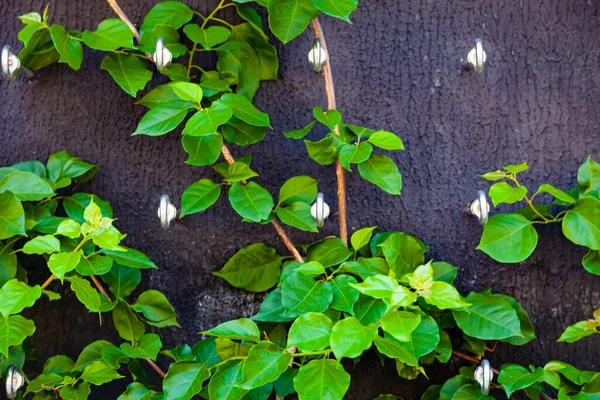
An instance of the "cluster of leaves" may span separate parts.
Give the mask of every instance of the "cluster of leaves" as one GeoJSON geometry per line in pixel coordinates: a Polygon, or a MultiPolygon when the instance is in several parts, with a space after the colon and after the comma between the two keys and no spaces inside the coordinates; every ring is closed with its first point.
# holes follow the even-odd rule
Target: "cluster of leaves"
{"type": "Polygon", "coordinates": [[[581,321],[568,327],[558,340],[560,342],[565,342],[572,343],[581,339],[585,337],[600,333],[600,307],[594,311],[592,319],[581,321]]]}
{"type": "MultiPolygon", "coordinates": [[[[558,391],[558,400],[567,400],[571,399],[584,400],[600,398],[600,373],[592,371],[581,371],[569,364],[559,361],[550,361],[543,367],[530,366],[529,368],[514,364],[507,364],[502,366],[498,378],[498,384],[492,384],[491,389],[503,390],[507,398],[512,399],[515,393],[521,391],[530,399],[537,399],[541,397],[551,399],[550,394],[554,391],[558,391]]],[[[431,385],[423,395],[420,400],[455,399],[473,399],[494,400],[493,395],[481,395],[480,386],[475,380],[473,367],[462,367],[459,375],[448,380],[442,385],[431,385]]]]}
{"type": "Polygon", "coordinates": [[[56,279],[67,282],[77,298],[89,312],[101,314],[111,311],[113,324],[120,336],[127,341],[118,348],[111,345],[103,361],[97,357],[108,342],[96,342],[86,348],[76,363],[64,356],[57,356],[48,360],[41,375],[29,383],[26,393],[42,393],[35,399],[50,398],[43,391],[59,391],[63,399],[84,399],[90,391],[89,384],[98,385],[123,376],[117,373],[120,364],[137,359],[154,359],[162,346],[158,335],[145,333],[145,324],[157,327],[179,326],[173,308],[163,294],[154,290],[144,291],[132,304],[127,298],[141,282],[141,269],[158,268],[148,257],[138,251],[121,245],[124,236],[114,227],[110,204],[94,195],[81,192],[69,195],[62,193],[73,183],[80,184],[92,178],[99,168],[63,151],[50,156],[46,165],[34,160],[0,168],[0,371],[3,376],[10,364],[22,369],[26,360],[26,338],[33,335],[36,329],[35,322],[20,315],[25,308],[32,307],[44,294],[50,301],[60,299],[61,295],[46,288],[56,279]],[[36,256],[44,260],[51,275],[44,284],[31,286],[28,282],[28,272],[20,265],[20,257],[36,256]],[[105,292],[98,278],[107,285],[112,296],[105,292]],[[91,285],[90,279],[100,291],[91,285]]]}
{"type": "Polygon", "coordinates": [[[485,226],[478,248],[499,262],[512,263],[522,262],[532,254],[538,244],[538,234],[533,225],[540,224],[561,223],[563,235],[572,242],[590,249],[581,262],[589,273],[600,275],[600,165],[589,157],[579,169],[577,176],[578,186],[566,192],[546,183],[541,185],[533,195],[528,196],[528,188],[518,182],[517,175],[528,169],[527,163],[506,166],[501,170],[492,171],[481,176],[485,179],[498,182],[491,186],[489,193],[494,205],[515,203],[525,201],[527,205],[515,212],[493,215],[485,226]],[[533,204],[533,200],[541,194],[547,194],[555,198],[552,204],[533,204]]]}

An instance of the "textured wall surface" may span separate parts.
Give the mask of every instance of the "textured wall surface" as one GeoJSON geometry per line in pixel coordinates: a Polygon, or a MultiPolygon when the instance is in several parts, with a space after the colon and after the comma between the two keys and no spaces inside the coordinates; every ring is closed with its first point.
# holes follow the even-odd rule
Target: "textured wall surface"
{"type": "MultiPolygon", "coordinates": [[[[525,184],[534,187],[546,181],[564,189],[576,185],[576,170],[589,154],[600,159],[600,2],[595,0],[362,0],[351,25],[328,18],[323,19],[337,90],[339,107],[348,123],[395,131],[404,139],[407,150],[393,155],[399,163],[404,180],[403,196],[395,198],[360,180],[356,172],[348,177],[349,230],[376,225],[381,230],[401,230],[418,236],[431,246],[430,257],[460,266],[457,284],[463,292],[488,288],[517,297],[536,325],[538,339],[521,348],[500,345],[491,358],[494,366],[509,362],[541,364],[557,357],[581,368],[599,368],[600,341],[593,337],[571,345],[554,342],[567,325],[588,317],[600,303],[600,277],[588,275],[579,264],[584,252],[562,237],[559,226],[540,228],[540,244],[530,259],[518,265],[502,265],[475,250],[481,231],[477,221],[463,214],[463,207],[488,185],[478,174],[511,163],[529,161],[532,171],[523,175],[525,184]],[[462,71],[461,62],[477,37],[482,37],[489,59],[482,74],[462,71]]],[[[102,55],[89,50],[79,73],[57,64],[42,71],[34,81],[0,85],[0,166],[30,159],[45,160],[50,153],[64,149],[103,168],[96,178],[84,187],[112,203],[120,230],[129,233],[126,244],[144,251],[161,267],[158,271],[144,272],[143,289],[150,287],[163,291],[174,303],[183,328],[160,331],[166,345],[196,342],[196,333],[225,320],[250,315],[257,311],[262,295],[240,292],[212,275],[240,247],[260,240],[281,247],[272,227],[244,224],[223,199],[206,213],[190,217],[162,231],[155,213],[162,192],[177,200],[188,185],[204,176],[215,176],[210,169],[183,165],[186,158],[177,133],[159,137],[130,136],[144,111],[99,68],[102,55]]],[[[270,113],[275,130],[261,143],[252,147],[253,165],[262,175],[260,182],[273,191],[292,175],[307,174],[321,180],[321,188],[332,205],[336,190],[334,167],[320,167],[308,159],[301,141],[287,141],[280,132],[301,127],[310,120],[311,107],[326,104],[321,77],[312,72],[305,59],[313,37],[307,32],[287,46],[278,45],[281,66],[279,82],[265,83],[256,98],[260,108],[270,113]]],[[[75,356],[87,343],[102,338],[118,341],[110,322],[98,329],[97,319],[70,295],[60,302],[40,304],[30,313],[39,328],[33,340],[42,358],[61,353],[75,356]]],[[[369,399],[382,392],[400,394],[406,399],[418,398],[428,383],[424,377],[409,383],[398,378],[391,363],[383,369],[371,354],[352,371],[352,384],[347,399],[369,399]]],[[[103,18],[113,17],[109,6],[103,1],[65,0],[51,2],[51,19],[77,29],[91,29],[103,18]]],[[[0,41],[17,47],[18,15],[43,8],[45,0],[1,0],[0,5],[0,41]]],[[[121,0],[121,6],[137,23],[156,0],[121,0]]],[[[293,240],[301,243],[337,233],[337,221],[333,217],[318,236],[289,230],[293,240]]],[[[452,375],[463,362],[458,361],[429,374],[434,383],[452,375]]],[[[33,259],[27,266],[39,283],[47,274],[33,259]]],[[[188,1],[200,11],[212,8],[214,1],[188,1]]],[[[111,390],[95,393],[95,398],[117,398],[111,390]]],[[[234,154],[242,154],[246,149],[233,149],[234,154]]]]}

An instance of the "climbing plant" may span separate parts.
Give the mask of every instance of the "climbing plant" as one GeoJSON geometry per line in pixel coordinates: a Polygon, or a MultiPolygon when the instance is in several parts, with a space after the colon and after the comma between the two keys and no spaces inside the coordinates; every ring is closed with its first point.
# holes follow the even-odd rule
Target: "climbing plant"
{"type": "MultiPolygon", "coordinates": [[[[64,201],[52,192],[39,199],[44,208],[61,201],[68,218],[40,233],[33,225],[11,233],[18,238],[11,246],[28,237],[47,254],[52,279],[66,280],[89,310],[102,313],[112,310],[115,327],[125,342],[118,347],[101,339],[84,348],[76,361],[60,355],[48,359],[41,374],[27,384],[26,393],[35,393],[35,399],[81,399],[90,395],[90,385],[101,385],[122,377],[126,366],[133,381],[118,399],[190,399],[195,396],[216,400],[281,398],[295,393],[300,400],[342,399],[350,386],[350,376],[342,364],[345,358],[358,362],[365,351],[373,348],[385,363],[393,363],[402,378],[412,379],[427,372],[426,366],[435,362],[448,363],[453,356],[477,364],[488,349],[486,340],[522,346],[535,338],[533,325],[517,299],[488,290],[463,297],[454,286],[457,267],[426,258],[427,246],[417,238],[402,232],[375,232],[375,226],[357,230],[348,238],[346,222],[345,174],[356,168],[360,176],[393,196],[401,194],[402,178],[394,161],[381,151],[404,150],[402,140],[392,132],[355,126],[337,110],[330,62],[323,65],[328,108],[314,107],[314,120],[303,128],[283,134],[290,139],[304,139],[318,122],[327,131],[319,141],[304,140],[308,156],[320,165],[336,164],[339,235],[304,246],[293,245],[280,223],[309,232],[319,232],[311,207],[317,196],[318,181],[306,175],[292,176],[281,186],[277,199],[256,181],[261,177],[251,166],[251,153],[233,157],[228,146],[246,147],[262,141],[271,125],[270,117],[252,103],[262,80],[277,80],[278,62],[276,50],[269,42],[260,14],[244,0],[222,1],[206,16],[177,1],[158,2],[142,20],[139,32],[114,0],[107,0],[119,18],[102,20],[94,30],[75,31],[50,21],[49,12],[23,14],[19,39],[25,44],[18,56],[24,66],[34,71],[56,62],[65,63],[77,71],[81,66],[85,47],[107,53],[100,65],[132,98],[145,91],[137,103],[148,109],[132,134],[156,136],[180,130],[189,165],[210,166],[223,178],[221,183],[204,178],[191,184],[182,194],[180,218],[212,207],[225,190],[232,208],[247,222],[272,224],[292,256],[282,255],[265,243],[254,243],[238,251],[216,274],[239,289],[255,292],[269,291],[255,316],[228,321],[206,331],[199,342],[164,350],[157,334],[145,334],[143,322],[160,327],[177,325],[173,310],[164,296],[154,291],[143,292],[132,305],[125,300],[139,282],[139,268],[155,267],[148,258],[120,245],[121,236],[100,199],[89,195],[80,207],[80,219],[71,216],[64,201]],[[235,26],[222,18],[222,11],[234,8],[243,22],[235,26]],[[147,363],[162,379],[158,387],[147,376],[139,360],[147,363]],[[69,249],[47,247],[51,239],[74,241],[69,249]],[[155,71],[171,80],[147,90],[155,71]],[[159,353],[171,359],[166,373],[154,362],[159,353]],[[99,275],[117,299],[112,300],[94,276],[99,275]],[[217,55],[214,67],[206,67],[205,52],[217,55]],[[109,270],[97,270],[105,264],[97,259],[113,262],[109,270]],[[90,266],[81,273],[79,265],[84,259],[90,266]],[[101,294],[88,284],[86,271],[101,294]],[[109,277],[115,267],[117,277],[109,277]]],[[[266,8],[271,32],[284,43],[301,34],[310,24],[326,55],[325,35],[317,18],[321,12],[347,21],[357,6],[357,0],[260,0],[255,3],[266,8]]],[[[424,395],[461,399],[483,397],[465,368],[464,379],[455,391],[443,396],[433,387],[424,395]]],[[[12,365],[22,369],[26,357],[12,355],[27,336],[27,330],[18,343],[7,342],[2,368],[12,365]]],[[[30,295],[22,276],[12,275],[0,291],[22,288],[30,295]]],[[[503,377],[518,374],[505,366],[500,382],[507,391],[516,387],[503,377]]],[[[577,381],[584,393],[599,393],[586,389],[591,381],[577,381]]],[[[2,190],[0,195],[15,196],[9,185],[2,190]]],[[[504,176],[516,179],[516,172],[509,170],[504,176]]],[[[38,179],[57,182],[49,174],[38,179]]]]}

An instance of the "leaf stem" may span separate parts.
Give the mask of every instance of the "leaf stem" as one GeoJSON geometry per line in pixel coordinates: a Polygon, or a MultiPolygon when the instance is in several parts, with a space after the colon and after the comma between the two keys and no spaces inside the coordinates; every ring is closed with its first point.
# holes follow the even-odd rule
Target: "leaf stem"
{"type": "MultiPolygon", "coordinates": [[[[58,277],[54,274],[52,274],[42,285],[40,288],[43,290],[54,280],[58,277]]],[[[89,240],[89,238],[86,234],[82,240],[75,248],[72,252],[76,252],[81,249],[84,244],[89,240]]]]}
{"type": "MultiPolygon", "coordinates": [[[[533,197],[535,197],[535,194],[531,199],[526,195],[525,194],[524,199],[529,206],[535,214],[548,224],[549,220],[540,213],[535,207],[532,202],[533,197]]],[[[514,174],[510,174],[507,178],[514,182],[515,183],[517,187],[522,187],[521,186],[516,177],[514,174]]]]}
{"type": "MultiPolygon", "coordinates": [[[[336,161],[336,171],[338,191],[338,206],[339,224],[340,238],[346,245],[348,244],[347,223],[346,191],[345,176],[345,171],[338,158],[336,161]]],[[[332,110],[337,108],[335,90],[330,61],[329,56],[323,67],[323,74],[325,82],[325,88],[327,99],[328,109],[332,110]]],[[[317,17],[311,21],[316,37],[320,39],[323,50],[329,55],[327,48],[323,29],[317,17]]],[[[340,136],[339,127],[335,126],[333,133],[338,136],[340,136]]]]}
{"type": "Polygon", "coordinates": [[[145,360],[148,365],[160,376],[164,379],[166,375],[162,369],[154,362],[151,359],[147,358],[145,360]]]}

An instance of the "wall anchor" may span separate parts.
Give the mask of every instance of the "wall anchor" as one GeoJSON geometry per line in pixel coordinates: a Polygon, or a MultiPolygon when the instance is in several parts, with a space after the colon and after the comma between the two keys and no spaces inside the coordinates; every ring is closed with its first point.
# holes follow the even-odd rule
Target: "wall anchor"
{"type": "Polygon", "coordinates": [[[160,205],[158,211],[158,216],[160,220],[162,228],[165,229],[169,228],[171,222],[176,218],[177,214],[177,208],[171,203],[168,195],[163,194],[160,199],[160,205]]]}
{"type": "Polygon", "coordinates": [[[172,61],[173,56],[169,49],[165,46],[163,38],[158,38],[156,42],[156,49],[152,57],[154,62],[156,65],[159,72],[161,72],[170,66],[172,61]]]}
{"type": "Polygon", "coordinates": [[[16,76],[17,73],[19,73],[27,78],[32,78],[35,74],[27,68],[21,66],[21,62],[17,55],[13,53],[9,45],[5,45],[2,49],[1,56],[1,67],[3,76],[8,79],[11,79],[16,76]]]}
{"type": "Polygon", "coordinates": [[[324,225],[324,221],[329,217],[330,213],[330,208],[328,204],[324,202],[324,197],[323,193],[318,192],[315,203],[311,206],[311,214],[317,223],[317,227],[320,228],[324,225]]]}
{"type": "Polygon", "coordinates": [[[6,391],[8,399],[16,399],[19,389],[23,386],[25,382],[24,377],[18,369],[14,365],[10,365],[7,372],[6,387],[6,391]]]}
{"type": "Polygon", "coordinates": [[[493,379],[494,374],[490,365],[489,360],[483,359],[480,364],[476,369],[474,373],[474,379],[480,384],[481,388],[481,393],[485,395],[489,395],[490,385],[493,379]]]}
{"type": "Polygon", "coordinates": [[[483,45],[482,40],[478,38],[475,41],[475,47],[468,53],[467,58],[467,64],[470,68],[474,68],[477,72],[482,73],[484,64],[486,62],[487,56],[483,49],[483,45]]]}
{"type": "Polygon", "coordinates": [[[478,193],[478,197],[467,206],[466,212],[477,217],[482,225],[486,224],[489,218],[490,205],[484,192],[480,190],[478,193]]]}
{"type": "Polygon", "coordinates": [[[311,64],[316,72],[321,72],[323,65],[327,60],[328,56],[327,52],[323,49],[321,45],[321,41],[319,38],[315,38],[313,42],[313,48],[309,51],[308,55],[308,59],[311,64]]]}

